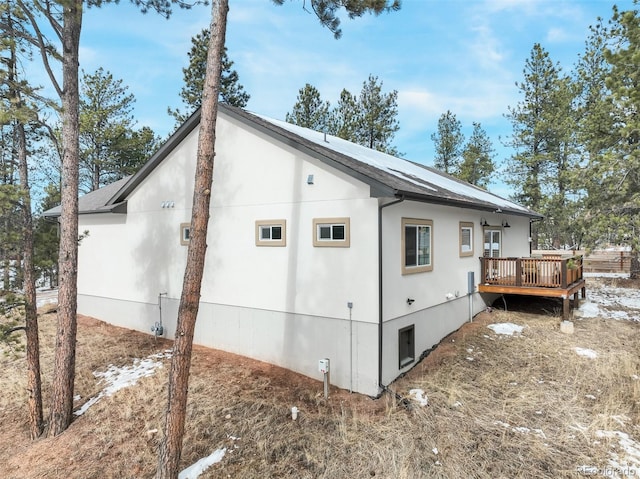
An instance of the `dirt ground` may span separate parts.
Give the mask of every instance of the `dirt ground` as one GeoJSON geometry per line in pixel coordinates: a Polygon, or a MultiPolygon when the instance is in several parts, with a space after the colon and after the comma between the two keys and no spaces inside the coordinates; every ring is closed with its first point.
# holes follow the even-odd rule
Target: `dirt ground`
{"type": "MultiPolygon", "coordinates": [[[[602,470],[621,447],[613,440],[596,440],[598,431],[622,430],[636,440],[640,439],[640,381],[628,379],[640,374],[640,323],[595,319],[576,321],[576,334],[569,336],[558,333],[560,304],[554,300],[507,298],[507,312],[500,301],[492,312],[483,312],[447,338],[378,399],[331,388],[329,401],[324,400],[322,382],[265,363],[224,352],[196,346],[193,357],[187,425],[182,460],[185,467],[225,446],[226,457],[200,477],[327,477],[403,477],[484,478],[519,477],[584,477],[575,469],[587,464],[602,470]],[[497,337],[486,326],[507,320],[525,326],[521,339],[497,337]],[[423,388],[430,402],[422,408],[408,398],[411,388],[423,388]],[[590,362],[571,351],[577,346],[598,349],[599,359],[590,362]],[[292,422],[289,409],[295,405],[300,409],[299,420],[292,422]]],[[[159,372],[95,404],[60,436],[32,441],[28,438],[23,352],[7,350],[0,360],[0,478],[152,478],[166,401],[167,358],[159,372]]],[[[79,406],[102,389],[93,374],[110,364],[123,365],[171,347],[170,342],[79,316],[76,392],[79,406]]],[[[48,398],[56,312],[49,312],[40,318],[44,396],[48,398]]],[[[611,280],[616,286],[638,288],[638,282],[611,280]]]]}

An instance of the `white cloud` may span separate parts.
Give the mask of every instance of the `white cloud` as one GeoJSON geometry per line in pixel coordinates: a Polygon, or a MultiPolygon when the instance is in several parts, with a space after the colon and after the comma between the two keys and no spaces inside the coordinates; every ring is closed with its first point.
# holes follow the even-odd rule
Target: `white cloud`
{"type": "Polygon", "coordinates": [[[471,29],[476,35],[469,44],[470,54],[469,58],[486,68],[491,68],[501,64],[505,57],[503,48],[499,40],[497,39],[488,25],[479,25],[471,29]]]}
{"type": "Polygon", "coordinates": [[[546,36],[545,41],[551,43],[558,43],[573,39],[572,36],[563,28],[557,27],[553,27],[555,28],[550,28],[547,32],[546,36]]]}

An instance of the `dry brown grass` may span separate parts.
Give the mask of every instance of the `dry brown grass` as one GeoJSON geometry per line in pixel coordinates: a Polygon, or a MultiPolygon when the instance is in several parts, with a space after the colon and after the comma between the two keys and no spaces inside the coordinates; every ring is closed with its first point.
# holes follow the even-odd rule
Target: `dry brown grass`
{"type": "MultiPolygon", "coordinates": [[[[448,338],[433,353],[389,388],[404,398],[412,388],[423,388],[430,402],[425,408],[413,402],[399,401],[389,392],[376,400],[334,389],[328,402],[322,398],[322,383],[274,366],[196,346],[191,376],[187,426],[182,463],[186,467],[220,447],[227,447],[225,458],[200,477],[264,478],[269,477],[314,478],[497,478],[584,477],[575,471],[579,465],[605,466],[615,441],[595,438],[596,430],[618,430],[640,440],[640,381],[632,379],[640,374],[640,323],[598,319],[575,321],[575,335],[564,335],[558,331],[559,318],[546,314],[497,311],[482,314],[448,338]],[[514,322],[526,327],[520,337],[497,336],[485,326],[497,322],[514,322]],[[595,360],[576,355],[574,347],[591,348],[599,353],[595,360]],[[297,421],[291,420],[289,411],[294,404],[302,410],[297,421]]],[[[21,355],[0,355],[0,478],[142,478],[153,477],[159,433],[149,432],[161,428],[166,398],[166,367],[132,387],[100,401],[74,422],[67,432],[56,438],[28,441],[24,361],[21,355]]],[[[92,373],[113,364],[121,366],[168,347],[169,343],[81,316],[79,325],[76,393],[82,397],[78,405],[101,390],[92,373]]],[[[41,316],[42,357],[45,398],[49,388],[55,313],[41,316]]],[[[544,303],[544,310],[553,311],[553,304],[544,303]]]]}

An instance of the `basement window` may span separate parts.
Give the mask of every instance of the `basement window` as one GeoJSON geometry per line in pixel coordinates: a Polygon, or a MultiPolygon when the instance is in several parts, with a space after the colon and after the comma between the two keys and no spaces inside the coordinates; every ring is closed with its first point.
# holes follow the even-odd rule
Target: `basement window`
{"type": "Polygon", "coordinates": [[[313,220],[314,241],[313,244],[317,247],[350,247],[350,218],[318,218],[313,220]]]}
{"type": "Polygon", "coordinates": [[[415,361],[414,331],[414,325],[411,325],[399,330],[398,336],[399,344],[399,369],[401,369],[415,361]]]}
{"type": "Polygon", "coordinates": [[[181,245],[188,245],[190,240],[190,223],[181,223],[180,226],[180,241],[181,245]]]}
{"type": "Polygon", "coordinates": [[[282,219],[277,220],[263,220],[255,222],[255,236],[256,246],[286,246],[286,220],[282,219]]]}

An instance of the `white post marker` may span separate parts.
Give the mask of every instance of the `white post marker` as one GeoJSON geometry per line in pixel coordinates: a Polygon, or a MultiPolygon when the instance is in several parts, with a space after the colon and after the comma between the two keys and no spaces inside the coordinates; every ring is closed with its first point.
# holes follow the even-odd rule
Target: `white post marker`
{"type": "Polygon", "coordinates": [[[319,372],[323,373],[324,377],[324,394],[325,400],[328,399],[329,392],[330,374],[330,361],[327,357],[323,359],[320,359],[318,364],[319,372]]]}

